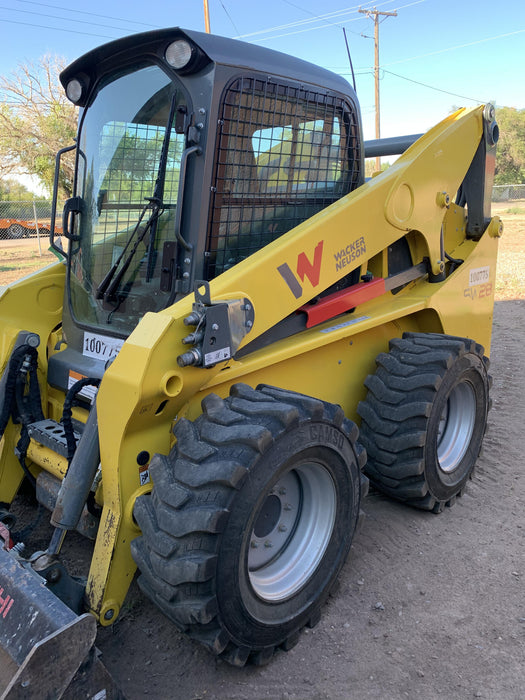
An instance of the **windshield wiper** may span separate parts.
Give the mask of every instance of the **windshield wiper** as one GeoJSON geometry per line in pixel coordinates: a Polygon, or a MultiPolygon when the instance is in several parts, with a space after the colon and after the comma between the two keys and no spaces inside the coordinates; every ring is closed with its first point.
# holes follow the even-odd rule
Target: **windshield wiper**
{"type": "Polygon", "coordinates": [[[151,228],[152,222],[157,220],[161,208],[160,203],[155,201],[154,198],[148,198],[148,203],[143,207],[138,220],[121,253],[111,268],[96,289],[96,298],[108,301],[115,298],[116,292],[129,266],[135,255],[138,246],[144,238],[149,229],[151,228]],[[124,261],[118,273],[116,273],[126,253],[138,230],[147,211],[151,207],[152,211],[141,233],[137,238],[133,247],[124,261]]]}
{"type": "MultiPolygon", "coordinates": [[[[150,231],[150,237],[147,250],[146,282],[151,281],[155,264],[155,244],[159,218],[164,208],[163,198],[165,178],[172,126],[176,112],[177,90],[172,97],[168,119],[162,145],[153,196],[147,199],[148,203],[143,209],[135,226],[121,254],[98,286],[96,292],[97,299],[104,299],[107,303],[116,300],[117,292],[141,242],[145,237],[147,232],[150,231]],[[125,259],[126,252],[130,244],[135,237],[146,212],[151,206],[152,210],[143,230],[137,238],[132,248],[125,259]],[[121,266],[117,273],[118,266],[123,262],[121,266]]],[[[122,296],[128,296],[123,291],[122,296]]]]}
{"type": "MultiPolygon", "coordinates": [[[[162,145],[157,176],[154,189],[153,198],[159,203],[159,207],[164,207],[163,202],[166,172],[170,142],[172,125],[175,117],[177,92],[175,91],[172,98],[164,137],[162,145]]],[[[150,282],[152,278],[155,265],[155,245],[158,226],[158,215],[151,222],[151,230],[147,253],[146,282],[150,282]]]]}

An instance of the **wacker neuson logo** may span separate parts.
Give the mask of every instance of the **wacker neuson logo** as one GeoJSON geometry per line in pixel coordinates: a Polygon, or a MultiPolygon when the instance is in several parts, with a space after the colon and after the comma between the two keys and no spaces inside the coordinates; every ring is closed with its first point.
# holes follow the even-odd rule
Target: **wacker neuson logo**
{"type": "Polygon", "coordinates": [[[315,248],[312,261],[310,261],[306,254],[302,252],[298,255],[296,268],[297,278],[287,263],[280,265],[277,269],[291,291],[297,299],[301,297],[303,293],[303,288],[300,283],[307,277],[314,289],[319,284],[323,247],[324,241],[320,241],[315,248]]]}
{"type": "MultiPolygon", "coordinates": [[[[324,241],[320,241],[315,248],[311,261],[304,251],[298,255],[295,273],[286,262],[276,268],[297,300],[303,293],[303,287],[302,285],[307,277],[313,289],[319,285],[324,241]]],[[[336,269],[338,271],[350,265],[362,256],[366,254],[366,246],[364,238],[360,237],[343,248],[334,254],[336,269]]]]}
{"type": "Polygon", "coordinates": [[[349,265],[366,253],[366,246],[364,238],[360,237],[333,255],[336,262],[336,271],[338,271],[349,265]]]}

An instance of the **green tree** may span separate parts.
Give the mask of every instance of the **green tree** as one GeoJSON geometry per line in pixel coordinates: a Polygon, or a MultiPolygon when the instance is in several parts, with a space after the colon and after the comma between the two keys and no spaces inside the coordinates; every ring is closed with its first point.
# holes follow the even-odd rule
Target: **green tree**
{"type": "MultiPolygon", "coordinates": [[[[159,166],[159,162],[165,131],[163,127],[158,127],[129,124],[123,126],[124,130],[115,149],[115,140],[111,137],[115,131],[115,124],[110,124],[107,129],[108,135],[103,140],[102,159],[106,158],[109,162],[106,169],[102,187],[109,201],[122,202],[126,201],[143,204],[146,197],[152,196],[159,166]]],[[[164,197],[165,202],[176,202],[178,190],[180,164],[184,143],[184,137],[172,130],[167,160],[164,197]]]]}
{"type": "Polygon", "coordinates": [[[525,110],[508,107],[497,108],[496,116],[500,132],[500,136],[497,148],[495,179],[495,184],[516,184],[525,183],[525,110]]]}
{"type": "MultiPolygon", "coordinates": [[[[53,183],[56,151],[71,144],[76,133],[77,110],[67,99],[58,79],[58,75],[65,65],[64,59],[45,55],[36,63],[20,64],[17,70],[9,77],[0,77],[0,179],[12,174],[27,174],[36,176],[51,194],[53,183]]],[[[73,179],[73,157],[63,158],[59,184],[62,197],[71,195],[73,179]]]]}
{"type": "Polygon", "coordinates": [[[25,200],[31,200],[35,198],[34,194],[30,192],[27,187],[13,179],[7,179],[3,180],[0,180],[0,201],[25,200]]]}
{"type": "MultiPolygon", "coordinates": [[[[371,178],[376,171],[376,158],[365,158],[365,178],[371,178]]],[[[392,164],[388,161],[381,161],[381,167],[380,172],[383,172],[388,169],[392,164]]]]}

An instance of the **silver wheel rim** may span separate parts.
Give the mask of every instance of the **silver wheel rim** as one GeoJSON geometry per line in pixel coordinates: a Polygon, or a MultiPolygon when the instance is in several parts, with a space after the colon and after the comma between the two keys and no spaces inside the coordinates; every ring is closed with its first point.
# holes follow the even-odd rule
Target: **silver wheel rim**
{"type": "Polygon", "coordinates": [[[23,227],[19,224],[14,224],[9,227],[9,229],[10,235],[14,238],[22,238],[24,235],[24,231],[23,227]]]}
{"type": "Polygon", "coordinates": [[[274,486],[259,511],[251,534],[248,564],[250,582],[257,595],[264,600],[275,602],[288,598],[302,588],[313,575],[324,555],[332,534],[336,513],[336,492],[333,479],[325,467],[318,463],[308,462],[287,472],[274,486]]]}
{"type": "Polygon", "coordinates": [[[476,415],[476,397],[474,389],[469,382],[462,382],[455,386],[448,398],[439,423],[437,441],[437,448],[439,467],[443,472],[450,473],[458,467],[470,444],[474,428],[476,415]]]}

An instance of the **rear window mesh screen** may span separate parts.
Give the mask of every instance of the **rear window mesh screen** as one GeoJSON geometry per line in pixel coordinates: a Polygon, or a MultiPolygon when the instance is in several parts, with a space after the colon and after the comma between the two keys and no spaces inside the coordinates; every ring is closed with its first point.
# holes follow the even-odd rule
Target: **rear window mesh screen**
{"type": "Polygon", "coordinates": [[[207,278],[211,279],[269,243],[355,188],[360,182],[360,148],[356,113],[340,97],[250,77],[241,77],[231,84],[224,94],[218,127],[215,175],[212,189],[206,258],[207,278]]]}

